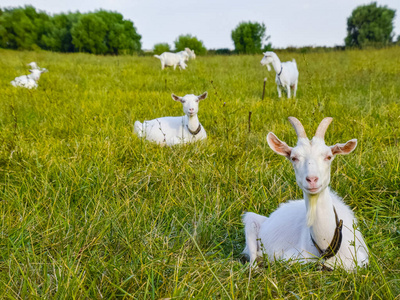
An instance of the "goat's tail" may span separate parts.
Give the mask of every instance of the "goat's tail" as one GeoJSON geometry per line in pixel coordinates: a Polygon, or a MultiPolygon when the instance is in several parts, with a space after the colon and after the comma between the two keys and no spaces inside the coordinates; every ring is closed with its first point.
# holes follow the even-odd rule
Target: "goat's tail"
{"type": "Polygon", "coordinates": [[[268,218],[251,212],[248,212],[243,215],[243,222],[245,226],[245,230],[246,246],[242,253],[249,255],[250,263],[252,265],[261,250],[260,244],[258,240],[259,238],[259,233],[261,226],[261,224],[265,222],[268,218]]]}
{"type": "Polygon", "coordinates": [[[137,136],[141,138],[142,136],[143,138],[143,124],[141,122],[137,121],[134,124],[134,131],[137,135],[137,136]]]}
{"type": "Polygon", "coordinates": [[[159,59],[160,59],[162,58],[158,55],[155,55],[153,56],[159,59]]]}
{"type": "Polygon", "coordinates": [[[10,82],[12,86],[13,85],[15,87],[17,87],[16,80],[15,82],[14,80],[10,82]]]}
{"type": "Polygon", "coordinates": [[[297,69],[297,64],[295,59],[292,59],[292,61],[295,65],[297,69]]]}

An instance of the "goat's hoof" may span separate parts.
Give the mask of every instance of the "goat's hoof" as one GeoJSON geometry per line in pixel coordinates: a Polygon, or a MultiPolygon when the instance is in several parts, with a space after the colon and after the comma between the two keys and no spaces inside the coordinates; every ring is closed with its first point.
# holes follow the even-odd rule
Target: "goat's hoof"
{"type": "Polygon", "coordinates": [[[248,254],[241,253],[238,259],[240,263],[244,264],[243,265],[250,262],[250,258],[248,254]]]}

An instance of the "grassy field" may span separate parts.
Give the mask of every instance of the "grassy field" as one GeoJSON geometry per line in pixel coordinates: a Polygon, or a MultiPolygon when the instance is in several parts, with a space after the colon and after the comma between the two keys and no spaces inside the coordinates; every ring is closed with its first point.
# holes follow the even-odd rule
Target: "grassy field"
{"type": "Polygon", "coordinates": [[[86,299],[90,298],[183,299],[262,299],[271,298],[294,299],[400,299],[400,147],[400,47],[390,49],[313,54],[280,54],[282,61],[296,58],[300,73],[298,99],[278,99],[274,80],[275,74],[260,66],[261,56],[200,57],[188,63],[187,71],[160,70],[160,61],[152,57],[106,57],[81,54],[60,54],[44,52],[20,52],[0,50],[0,243],[0,297],[8,299],[86,299]],[[241,216],[246,210],[268,215],[282,202],[302,197],[289,162],[272,152],[266,143],[266,134],[271,131],[292,146],[296,141],[295,133],[287,118],[294,115],[302,121],[310,138],[323,117],[332,116],[334,120],[326,135],[327,145],[358,138],[359,145],[353,154],[334,159],[331,186],[355,212],[370,251],[370,266],[349,274],[339,269],[332,272],[320,272],[311,265],[290,264],[283,262],[271,263],[252,272],[237,260],[245,242],[241,216]],[[157,117],[183,115],[182,106],[171,99],[170,95],[200,94],[207,90],[210,96],[200,103],[199,117],[208,134],[207,142],[175,147],[162,147],[139,140],[133,133],[133,122],[157,117]],[[26,64],[34,60],[50,71],[42,75],[37,90],[16,89],[8,83],[15,77],[27,73],[26,64]],[[263,78],[268,77],[265,100],[261,101],[263,78]]]}

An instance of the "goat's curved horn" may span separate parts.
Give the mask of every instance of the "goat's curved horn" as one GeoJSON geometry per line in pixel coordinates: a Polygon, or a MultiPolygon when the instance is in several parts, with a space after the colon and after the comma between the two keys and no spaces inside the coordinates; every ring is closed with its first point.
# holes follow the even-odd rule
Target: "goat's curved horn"
{"type": "Polygon", "coordinates": [[[304,128],[300,121],[297,118],[293,117],[288,117],[290,123],[291,123],[295,130],[298,137],[299,138],[307,138],[307,136],[304,128]]]}
{"type": "Polygon", "coordinates": [[[323,139],[324,139],[324,136],[328,127],[332,121],[334,119],[331,117],[327,117],[323,119],[319,125],[316,131],[315,136],[316,137],[323,139]]]}

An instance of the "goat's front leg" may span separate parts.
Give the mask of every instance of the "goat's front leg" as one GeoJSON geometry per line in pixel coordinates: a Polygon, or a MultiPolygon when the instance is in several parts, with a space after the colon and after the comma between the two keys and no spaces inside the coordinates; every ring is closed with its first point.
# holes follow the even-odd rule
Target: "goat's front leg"
{"type": "Polygon", "coordinates": [[[286,86],[287,94],[287,98],[290,99],[291,95],[291,89],[290,85],[288,85],[286,86]]]}

